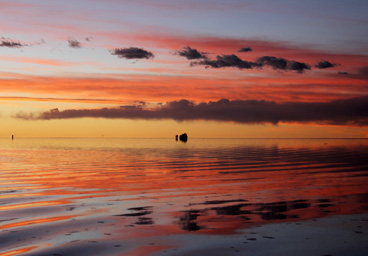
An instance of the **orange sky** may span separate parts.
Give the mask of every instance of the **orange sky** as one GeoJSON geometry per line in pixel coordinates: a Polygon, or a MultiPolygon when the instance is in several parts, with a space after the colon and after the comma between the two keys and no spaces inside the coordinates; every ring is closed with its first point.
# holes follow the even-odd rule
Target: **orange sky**
{"type": "MultiPolygon", "coordinates": [[[[336,105],[334,101],[353,99],[368,96],[367,20],[364,14],[367,6],[359,2],[344,6],[340,3],[333,7],[321,2],[318,8],[311,3],[287,4],[282,8],[273,2],[269,2],[240,4],[235,1],[210,0],[199,3],[195,1],[173,5],[166,1],[156,5],[144,0],[137,3],[121,3],[110,0],[102,5],[94,1],[84,0],[77,3],[68,2],[62,5],[36,1],[26,4],[21,1],[3,1],[0,5],[4,14],[0,19],[0,88],[0,136],[71,136],[166,137],[186,130],[194,137],[366,137],[368,131],[365,124],[368,114],[353,107],[343,116],[344,122],[335,122],[342,109],[331,110],[331,117],[325,116],[321,126],[321,118],[289,122],[281,118],[277,126],[265,121],[255,123],[232,120],[227,121],[203,118],[178,122],[175,117],[134,120],[130,118],[85,117],[45,120],[25,119],[16,118],[25,115],[36,117],[51,109],[74,110],[131,107],[142,101],[152,108],[153,104],[160,106],[184,99],[194,104],[216,102],[222,99],[239,100],[246,104],[250,101],[273,102],[277,104],[306,102],[313,104],[323,102],[336,105]]],[[[354,99],[345,104],[356,104],[354,99]]],[[[245,115],[251,110],[243,108],[245,115]]]]}

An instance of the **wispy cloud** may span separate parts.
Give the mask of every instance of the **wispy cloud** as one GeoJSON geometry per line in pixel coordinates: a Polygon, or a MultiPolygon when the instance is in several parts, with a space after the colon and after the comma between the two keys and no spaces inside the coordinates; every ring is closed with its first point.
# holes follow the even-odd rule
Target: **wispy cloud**
{"type": "Polygon", "coordinates": [[[28,114],[24,113],[19,113],[14,116],[17,118],[27,120],[41,120],[64,119],[90,117],[91,118],[105,118],[144,119],[148,120],[155,119],[170,119],[178,121],[205,120],[224,122],[232,122],[252,124],[259,124],[266,123],[277,124],[280,122],[295,122],[302,123],[311,122],[325,124],[341,125],[364,126],[368,126],[368,97],[359,97],[341,100],[336,100],[328,102],[297,102],[277,103],[272,101],[254,100],[233,100],[223,99],[218,101],[196,104],[187,100],[174,101],[163,104],[159,104],[154,107],[152,105],[142,104],[127,105],[114,108],[88,109],[72,109],[64,110],[54,109],[38,114],[32,113],[28,114]]]}
{"type": "Polygon", "coordinates": [[[337,72],[338,75],[343,76],[341,75],[348,77],[359,80],[365,81],[365,85],[367,80],[368,82],[368,66],[361,66],[363,67],[359,67],[355,72],[351,72],[341,71],[337,72]]]}
{"type": "Polygon", "coordinates": [[[0,41],[0,47],[18,48],[25,47],[23,46],[28,46],[27,44],[23,44],[18,41],[17,41],[10,39],[2,37],[0,41]]]}
{"type": "Polygon", "coordinates": [[[117,48],[111,51],[112,56],[113,55],[117,55],[119,58],[132,59],[147,59],[154,58],[154,54],[153,53],[143,49],[144,48],[130,47],[128,48],[117,48]]]}
{"type": "MultiPolygon", "coordinates": [[[[324,102],[336,99],[343,99],[349,97],[364,96],[368,95],[368,87],[364,85],[363,79],[364,71],[359,75],[355,72],[345,76],[336,74],[321,77],[305,76],[301,80],[298,73],[293,72],[287,76],[276,72],[271,76],[267,77],[257,76],[248,76],[242,72],[234,72],[231,77],[211,79],[201,76],[171,76],[152,74],[133,74],[115,75],[111,74],[107,77],[103,75],[81,74],[77,77],[54,77],[25,75],[0,72],[1,78],[1,90],[5,93],[31,93],[45,96],[56,95],[60,97],[81,97],[86,94],[92,97],[102,97],[113,100],[112,103],[118,99],[123,99],[125,103],[140,99],[144,99],[150,102],[166,102],[178,99],[184,98],[199,102],[206,102],[210,100],[223,98],[234,99],[261,99],[280,102],[297,101],[311,102],[316,101],[324,102]]],[[[29,62],[52,65],[75,65],[80,63],[56,63],[41,59],[31,60],[29,62]]],[[[212,69],[206,72],[216,77],[218,69],[212,69]]],[[[204,70],[194,70],[202,74],[204,70]]],[[[16,61],[23,61],[20,59],[10,59],[16,61]]],[[[262,70],[253,70],[258,73],[262,70]]]]}
{"type": "Polygon", "coordinates": [[[358,75],[361,79],[366,80],[368,80],[368,66],[362,66],[364,67],[360,67],[358,70],[358,75]]]}
{"type": "Polygon", "coordinates": [[[69,39],[68,42],[69,47],[74,48],[76,48],[77,49],[82,47],[82,44],[78,41],[75,39],[69,39]]]}
{"type": "Polygon", "coordinates": [[[344,71],[340,71],[339,70],[338,75],[349,75],[349,73],[344,71]]]}

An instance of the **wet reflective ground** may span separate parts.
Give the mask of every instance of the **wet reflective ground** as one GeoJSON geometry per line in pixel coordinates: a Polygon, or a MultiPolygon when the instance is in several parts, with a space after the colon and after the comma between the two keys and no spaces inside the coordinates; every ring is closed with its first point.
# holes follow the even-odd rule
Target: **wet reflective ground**
{"type": "Polygon", "coordinates": [[[186,245],[172,240],[173,235],[188,236],[199,235],[232,235],[242,229],[268,223],[298,221],[332,215],[368,213],[368,140],[348,139],[305,140],[283,139],[190,139],[187,143],[177,142],[173,139],[55,139],[17,138],[16,140],[0,139],[0,255],[80,255],[82,251],[86,255],[141,255],[160,254],[186,245]]]}

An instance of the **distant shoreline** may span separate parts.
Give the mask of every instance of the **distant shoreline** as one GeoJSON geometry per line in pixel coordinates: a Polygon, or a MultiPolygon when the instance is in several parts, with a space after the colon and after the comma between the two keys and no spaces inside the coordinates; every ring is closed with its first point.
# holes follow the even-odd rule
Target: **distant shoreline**
{"type": "MultiPolygon", "coordinates": [[[[228,137],[230,138],[224,137],[191,137],[191,139],[226,139],[233,140],[231,139],[248,140],[368,140],[368,138],[364,137],[359,138],[353,137],[355,138],[343,137],[345,138],[334,137],[322,138],[324,137],[318,138],[319,137],[307,138],[301,137],[291,138],[293,137],[288,138],[286,137],[280,138],[264,137],[266,138],[256,137],[228,137]]],[[[33,139],[173,139],[173,137],[119,137],[99,136],[94,137],[66,136],[52,136],[48,137],[48,136],[43,137],[23,136],[17,136],[16,139],[22,138],[33,139]]],[[[0,139],[11,139],[11,136],[2,136],[0,139]]]]}

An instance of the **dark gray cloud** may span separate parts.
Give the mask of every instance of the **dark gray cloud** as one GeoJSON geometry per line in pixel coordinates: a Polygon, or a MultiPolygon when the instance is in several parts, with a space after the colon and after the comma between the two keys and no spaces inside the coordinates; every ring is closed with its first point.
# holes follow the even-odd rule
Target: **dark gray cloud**
{"type": "Polygon", "coordinates": [[[207,59],[206,53],[204,52],[199,52],[199,51],[188,46],[186,47],[185,47],[181,50],[177,50],[179,51],[175,52],[181,56],[185,57],[189,60],[198,59],[207,59]]]}
{"type": "Polygon", "coordinates": [[[69,39],[68,41],[69,47],[74,48],[81,48],[82,46],[80,42],[74,39],[69,39]]]}
{"type": "Polygon", "coordinates": [[[287,60],[283,58],[279,58],[271,56],[264,56],[257,59],[258,64],[259,63],[263,66],[268,65],[266,66],[271,66],[272,68],[277,69],[286,70],[288,65],[288,61],[287,60]]]}
{"type": "Polygon", "coordinates": [[[241,69],[251,69],[255,67],[259,67],[262,66],[257,63],[242,60],[237,56],[233,54],[231,55],[224,55],[218,56],[217,55],[216,60],[211,60],[207,59],[199,61],[192,62],[191,64],[192,66],[197,65],[203,65],[207,67],[218,68],[229,67],[233,67],[241,69]]]}
{"type": "Polygon", "coordinates": [[[147,59],[154,58],[154,54],[141,48],[134,47],[130,47],[128,48],[117,48],[111,51],[112,56],[113,55],[117,55],[119,58],[134,59],[147,59]]]}
{"type": "Polygon", "coordinates": [[[319,61],[315,66],[316,68],[321,69],[325,69],[334,67],[338,65],[339,64],[328,62],[330,61],[319,61]]]}
{"type": "Polygon", "coordinates": [[[259,58],[254,62],[240,59],[237,55],[232,54],[230,55],[225,55],[217,56],[215,60],[206,59],[199,61],[195,61],[191,62],[191,66],[202,65],[206,66],[206,68],[210,67],[215,68],[234,67],[240,69],[246,69],[261,68],[265,66],[269,66],[276,70],[292,71],[296,71],[298,73],[302,73],[306,70],[310,70],[312,68],[308,64],[300,62],[294,61],[290,61],[285,59],[272,56],[263,56],[259,58]]]}
{"type": "Polygon", "coordinates": [[[18,48],[25,47],[23,46],[28,46],[27,44],[23,44],[17,41],[16,41],[2,37],[0,41],[0,47],[18,48]]]}
{"type": "Polygon", "coordinates": [[[290,70],[295,71],[299,73],[303,73],[305,70],[309,70],[311,69],[310,65],[305,63],[294,61],[289,61],[288,68],[290,70]]]}
{"type": "Polygon", "coordinates": [[[272,56],[263,56],[259,58],[255,61],[258,63],[262,66],[269,66],[276,70],[290,70],[295,71],[299,73],[303,73],[305,70],[309,70],[311,69],[309,65],[305,63],[294,61],[290,61],[283,58],[276,57],[272,56]]]}
{"type": "Polygon", "coordinates": [[[298,102],[278,103],[270,101],[248,100],[232,100],[224,99],[212,102],[196,104],[187,100],[174,101],[159,105],[154,108],[151,106],[147,108],[145,104],[137,104],[112,108],[90,109],[71,109],[62,111],[55,109],[38,114],[31,114],[19,113],[14,117],[27,120],[39,120],[62,119],[90,117],[91,118],[112,118],[135,119],[170,119],[178,121],[203,120],[257,124],[269,123],[276,124],[280,122],[296,122],[300,123],[315,122],[325,124],[368,126],[368,96],[363,97],[353,98],[320,103],[322,102],[298,102]]]}
{"type": "Polygon", "coordinates": [[[252,48],[248,47],[244,47],[240,49],[239,48],[238,52],[248,52],[253,51],[252,48]]]}

